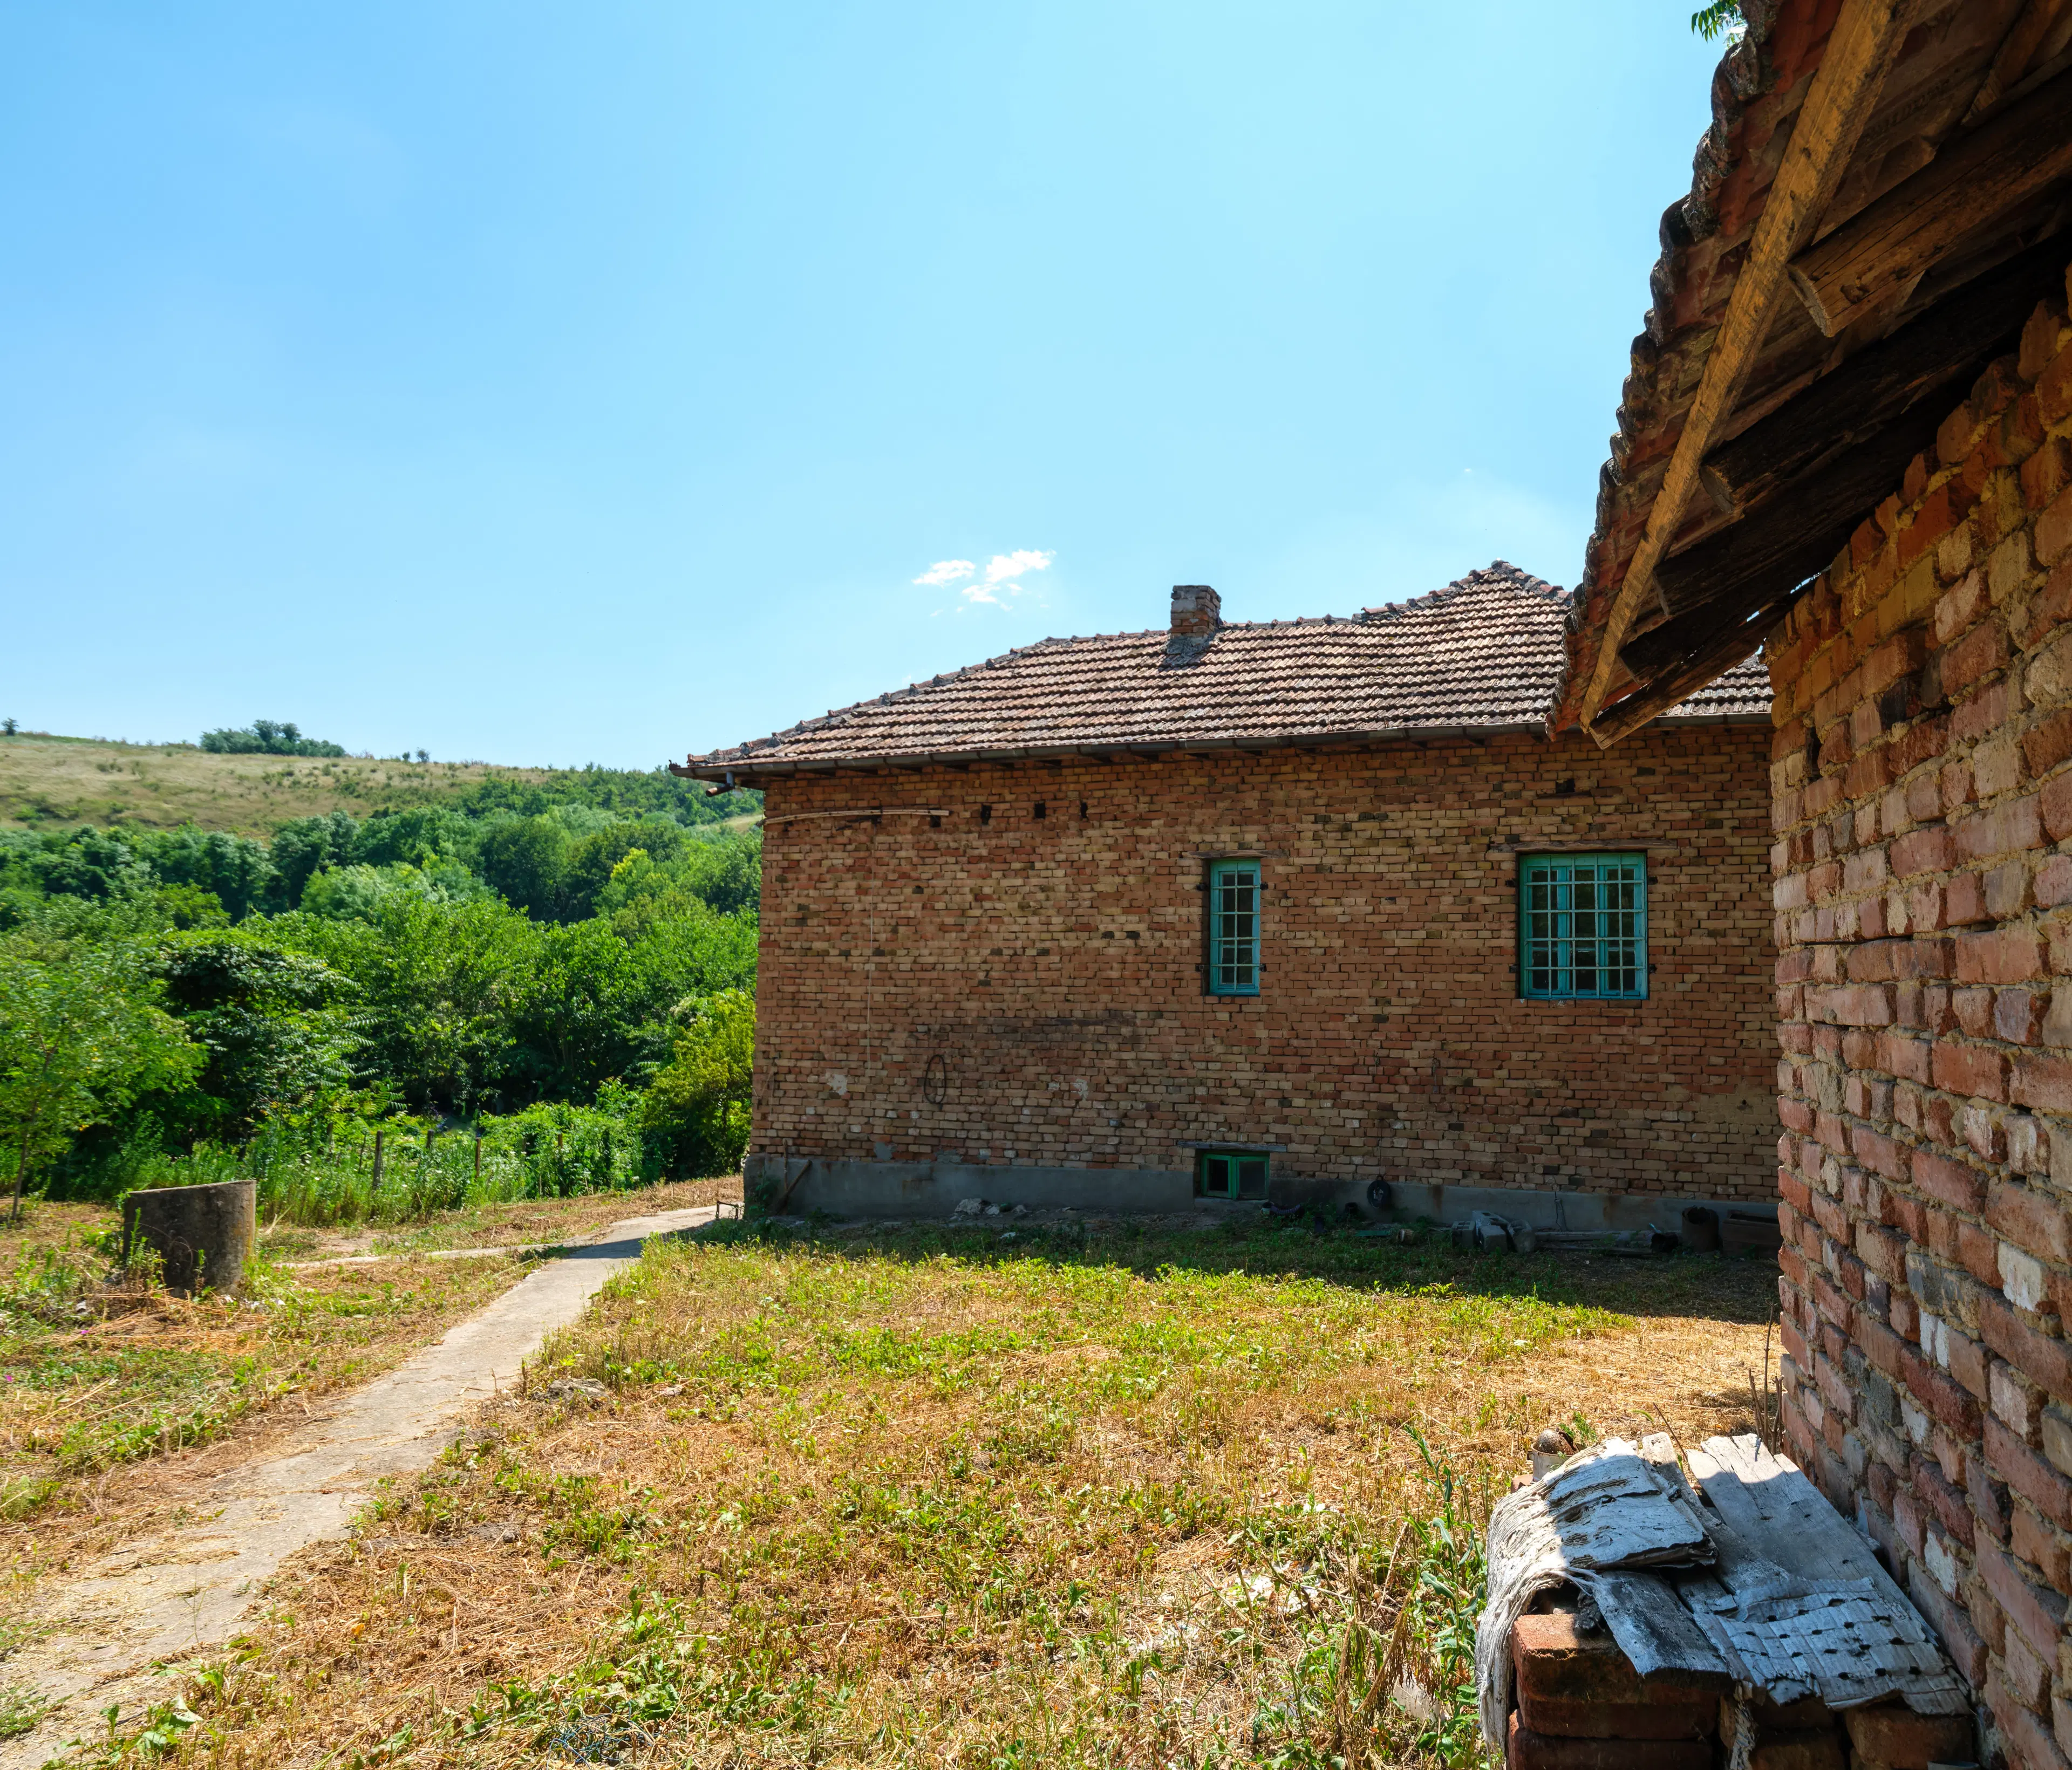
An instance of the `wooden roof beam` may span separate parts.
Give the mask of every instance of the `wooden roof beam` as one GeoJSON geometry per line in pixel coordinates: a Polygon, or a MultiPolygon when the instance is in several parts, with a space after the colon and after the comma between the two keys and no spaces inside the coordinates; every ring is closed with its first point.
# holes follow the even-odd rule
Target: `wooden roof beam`
{"type": "MultiPolygon", "coordinates": [[[[1655,579],[1672,627],[1714,614],[1736,620],[1825,567],[1864,516],[1898,485],[1913,456],[1932,446],[1942,413],[1938,403],[1924,401],[1838,459],[1804,478],[1749,517],[1660,565],[1655,579]]],[[[1622,661],[1638,675],[1660,659],[1657,629],[1633,636],[1622,649],[1622,661]]]]}
{"type": "Polygon", "coordinates": [[[1868,119],[1914,9],[1911,0],[1844,0],[1768,195],[1640,543],[1614,595],[1580,711],[1581,721],[1603,745],[1625,733],[1594,722],[1618,673],[1619,650],[1653,585],[1655,568],[1677,531],[1709,445],[1731,411],[1767,333],[1790,261],[1812,235],[1831,201],[1868,119]]]}
{"type": "Polygon", "coordinates": [[[1797,257],[1790,266],[1790,281],[1821,331],[1831,337],[1860,317],[1899,299],[1955,244],[2000,220],[2050,186],[2072,175],[2072,70],[2048,81],[1943,150],[1935,159],[1797,257]]]}
{"type": "MultiPolygon", "coordinates": [[[[1816,470],[1852,446],[1868,441],[1926,396],[1955,381],[1969,382],[2016,335],[2037,302],[2062,287],[2066,248],[2054,241],[2031,249],[1951,293],[1889,336],[1861,350],[1828,375],[1706,457],[1700,474],[1705,490],[1721,512],[1739,517],[1786,491],[1810,470],[1816,470]]],[[[1657,572],[1666,606],[1674,613],[1678,598],[1667,588],[1668,565],[1657,572]]]]}
{"type": "Polygon", "coordinates": [[[1615,704],[1589,728],[1601,747],[1608,747],[1669,710],[1754,654],[1774,623],[1774,617],[1729,629],[1677,668],[1615,704]]]}
{"type": "Polygon", "coordinates": [[[2036,64],[2039,54],[2072,11],[2072,0],[2029,0],[2003,39],[1986,76],[1976,91],[1961,122],[1969,128],[1982,121],[2036,64]]]}

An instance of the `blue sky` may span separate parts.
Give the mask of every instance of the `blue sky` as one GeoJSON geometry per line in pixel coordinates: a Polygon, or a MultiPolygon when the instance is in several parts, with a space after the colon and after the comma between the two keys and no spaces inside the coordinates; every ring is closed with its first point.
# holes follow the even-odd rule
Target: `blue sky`
{"type": "Polygon", "coordinates": [[[1717,52],[1687,30],[1688,5],[1102,4],[0,4],[0,710],[33,729],[163,741],[265,715],[359,749],[505,762],[640,766],[746,737],[1043,636],[1159,626],[1173,582],[1215,583],[1230,619],[1339,613],[1421,592],[1499,555],[1563,585],[1576,578],[1663,204],[1686,190],[1717,52]]]}

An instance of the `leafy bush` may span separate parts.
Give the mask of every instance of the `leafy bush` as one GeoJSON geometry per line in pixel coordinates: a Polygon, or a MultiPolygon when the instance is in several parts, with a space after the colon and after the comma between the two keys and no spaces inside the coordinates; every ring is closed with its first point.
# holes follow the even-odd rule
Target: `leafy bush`
{"type": "Polygon", "coordinates": [[[272,1119],[242,1145],[203,1144],[185,1156],[158,1153],[132,1172],[130,1186],[177,1186],[252,1178],[261,1218],[310,1227],[364,1222],[407,1222],[462,1206],[629,1189],[668,1177],[694,1177],[716,1171],[676,1160],[668,1139],[650,1135],[642,1122],[641,1097],[631,1089],[610,1085],[594,1107],[545,1103],[503,1117],[486,1116],[471,1127],[400,1113],[375,1118],[344,1111],[272,1119]]]}
{"type": "Polygon", "coordinates": [[[51,917],[17,930],[0,943],[0,1137],[12,1158],[11,1187],[17,1214],[31,1172],[66,1152],[81,1128],[111,1119],[141,1096],[187,1082],[201,1066],[204,1054],[159,1004],[162,988],[153,975],[150,949],[136,938],[82,938],[80,928],[51,917]]]}
{"type": "Polygon", "coordinates": [[[738,1166],[747,1144],[755,1024],[754,999],[742,990],[727,990],[697,1007],[688,1029],[676,1041],[671,1062],[656,1074],[641,1107],[641,1123],[650,1133],[664,1140],[683,1171],[703,1174],[730,1170],[738,1166]]]}
{"type": "Polygon", "coordinates": [[[258,754],[302,757],[343,758],[347,754],[340,745],[302,737],[295,724],[259,719],[246,728],[213,729],[203,733],[199,746],[205,751],[222,754],[258,754]]]}

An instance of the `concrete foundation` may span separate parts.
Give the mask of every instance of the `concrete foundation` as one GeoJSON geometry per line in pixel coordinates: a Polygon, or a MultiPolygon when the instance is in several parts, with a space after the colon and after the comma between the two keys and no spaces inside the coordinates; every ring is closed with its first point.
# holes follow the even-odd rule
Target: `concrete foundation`
{"type": "MultiPolygon", "coordinates": [[[[1196,1197],[1192,1169],[1150,1170],[750,1156],[745,1170],[748,1196],[763,1209],[795,1216],[819,1213],[844,1218],[914,1220],[951,1217],[960,1199],[979,1198],[1001,1206],[1124,1215],[1206,1211],[1257,1213],[1260,1204],[1196,1197]]],[[[1274,1179],[1270,1201],[1283,1209],[1303,1205],[1340,1217],[1349,1203],[1371,1222],[1428,1220],[1451,1224],[1479,1209],[1524,1222],[1536,1229],[1613,1233],[1679,1229],[1683,1209],[1696,1205],[1775,1219],[1776,1205],[1740,1200],[1587,1191],[1552,1191],[1391,1182],[1386,1202],[1369,1201],[1366,1183],[1286,1177],[1274,1179]]]]}

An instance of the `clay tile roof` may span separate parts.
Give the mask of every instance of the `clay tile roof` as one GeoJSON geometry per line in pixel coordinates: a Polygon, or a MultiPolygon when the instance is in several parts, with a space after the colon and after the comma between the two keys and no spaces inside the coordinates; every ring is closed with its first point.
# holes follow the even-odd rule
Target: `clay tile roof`
{"type": "MultiPolygon", "coordinates": [[[[1552,701],[1552,729],[1578,725],[1618,597],[1648,528],[1784,155],[1842,12],[1840,0],[1741,0],[1746,29],[1726,51],[1712,80],[1712,124],[1697,146],[1690,186],[1663,213],[1642,331],[1634,338],[1583,567],[1569,614],[1566,665],[1552,701]]],[[[2068,54],[2063,9],[2012,0],[1940,0],[1916,9],[1817,228],[1823,238],[1893,194],[1938,154],[1961,142],[1982,105],[2003,105],[2062,75],[2068,54]]],[[[1803,393],[2027,242],[2058,234],[2058,209],[2039,216],[2019,207],[1975,230],[1884,310],[1827,336],[1796,294],[1782,294],[1706,446],[1725,443],[1790,407],[1803,393]]],[[[1715,606],[1715,622],[1695,630],[1683,656],[1688,668],[1715,655],[1708,642],[1752,651],[1825,557],[1757,571],[1715,606]]],[[[1665,561],[1725,540],[1746,514],[1720,507],[1700,488],[1678,507],[1665,561]]],[[[1634,668],[1621,652],[1605,703],[1685,674],[1673,656],[1634,668]]],[[[1929,380],[1918,362],[1912,370],[1930,425],[1959,402],[1980,363],[1949,385],[1929,380]]],[[[1796,527],[1832,548],[1867,509],[1795,514],[1796,527]],[[1828,518],[1840,521],[1838,536],[1824,535],[1828,518]]],[[[1629,640],[1675,612],[1643,596],[1629,640]]]]}
{"type": "MultiPolygon", "coordinates": [[[[1174,641],[1166,630],[1043,641],[727,749],[693,758],[681,772],[701,776],[1116,749],[1209,749],[1465,731],[1541,730],[1560,667],[1567,593],[1501,561],[1429,594],[1351,617],[1223,625],[1204,642],[1174,641]]],[[[1768,720],[1767,676],[1753,666],[1730,674],[1677,709],[1674,717],[1768,720]]]]}

